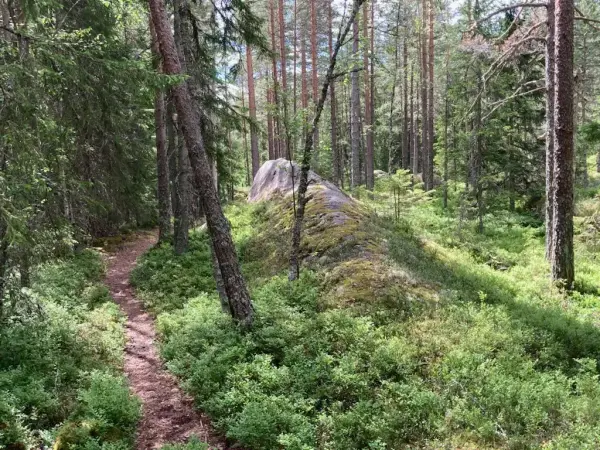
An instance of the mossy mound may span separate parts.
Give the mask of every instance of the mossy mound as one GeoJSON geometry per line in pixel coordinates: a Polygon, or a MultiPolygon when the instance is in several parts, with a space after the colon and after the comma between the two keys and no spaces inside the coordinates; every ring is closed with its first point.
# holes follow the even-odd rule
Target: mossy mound
{"type": "MultiPolygon", "coordinates": [[[[415,299],[430,299],[435,297],[435,291],[413,282],[387,258],[388,249],[387,238],[391,230],[377,216],[371,208],[346,194],[311,171],[309,192],[310,199],[306,207],[301,244],[301,256],[304,266],[323,275],[324,295],[320,305],[325,308],[351,306],[362,308],[370,302],[391,300],[403,302],[405,307],[415,299]]],[[[254,211],[254,227],[260,231],[249,238],[242,247],[242,255],[246,261],[256,262],[260,267],[260,273],[269,276],[283,271],[287,268],[294,215],[294,199],[291,186],[297,186],[297,180],[292,184],[291,177],[297,178],[299,171],[297,166],[291,171],[289,161],[278,160],[266,162],[256,176],[262,192],[254,184],[248,201],[256,204],[254,211]],[[274,183],[269,183],[264,172],[272,179],[274,183]]]]}

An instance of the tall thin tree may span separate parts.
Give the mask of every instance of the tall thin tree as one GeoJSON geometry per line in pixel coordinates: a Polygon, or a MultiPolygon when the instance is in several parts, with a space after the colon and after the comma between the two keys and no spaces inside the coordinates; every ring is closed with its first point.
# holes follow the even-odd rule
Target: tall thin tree
{"type": "Polygon", "coordinates": [[[250,126],[250,139],[251,149],[252,171],[252,177],[254,177],[260,168],[260,160],[259,149],[258,134],[256,120],[256,102],[254,78],[253,59],[251,46],[247,45],[246,49],[247,73],[248,77],[248,96],[249,112],[251,121],[250,126]]]}
{"type": "Polygon", "coordinates": [[[554,130],[553,205],[551,259],[552,280],[559,281],[568,289],[572,288],[574,277],[573,217],[574,208],[573,173],[574,153],[573,116],[574,110],[573,105],[574,83],[573,70],[574,48],[574,0],[556,0],[555,7],[555,67],[554,130]]]}
{"type": "MultiPolygon", "coordinates": [[[[318,60],[317,37],[318,32],[317,27],[317,21],[316,0],[310,0],[311,32],[311,55],[312,95],[313,107],[316,108],[318,100],[318,60]]],[[[315,162],[318,167],[319,149],[319,129],[318,124],[314,131],[314,143],[315,149],[314,153],[315,157],[315,162]]]]}
{"type": "Polygon", "coordinates": [[[364,116],[365,120],[366,135],[365,162],[365,180],[367,189],[373,190],[374,184],[374,146],[372,128],[372,106],[371,104],[372,98],[370,76],[370,52],[369,15],[369,3],[365,2],[363,8],[363,31],[364,49],[363,53],[364,63],[364,98],[365,112],[364,116]]]}
{"type": "Polygon", "coordinates": [[[427,89],[428,87],[427,99],[427,170],[424,174],[424,178],[426,182],[426,189],[429,190],[433,189],[434,167],[434,9],[433,0],[428,0],[428,44],[427,67],[428,71],[427,78],[427,89]]]}
{"type": "MultiPolygon", "coordinates": [[[[209,165],[200,128],[200,120],[197,112],[192,106],[191,97],[187,83],[180,83],[172,88],[175,104],[183,134],[206,217],[208,228],[215,250],[229,302],[230,313],[235,321],[244,326],[251,326],[253,319],[253,308],[245,281],[242,275],[230,231],[229,224],[222,210],[209,165]]],[[[162,56],[165,73],[172,75],[182,75],[181,67],[165,10],[163,0],[149,0],[149,5],[156,32],[157,38],[162,56]]]]}
{"type": "MultiPolygon", "coordinates": [[[[169,165],[167,147],[166,115],[165,96],[163,90],[157,89],[155,95],[155,119],[156,147],[157,181],[158,217],[159,235],[158,239],[160,243],[167,240],[171,237],[171,213],[172,215],[169,185],[169,165]]],[[[152,52],[156,70],[162,72],[160,61],[160,53],[156,39],[156,34],[151,20],[149,20],[151,35],[152,52]]]]}
{"type": "MultiPolygon", "coordinates": [[[[336,105],[335,84],[335,80],[332,80],[330,87],[330,113],[331,135],[331,149],[333,172],[333,183],[340,186],[342,176],[341,163],[341,159],[337,143],[337,116],[336,105]]],[[[333,11],[332,0],[328,0],[328,37],[329,57],[333,57],[333,11]]]]}
{"type": "Polygon", "coordinates": [[[290,281],[298,279],[300,274],[300,262],[299,258],[301,237],[305,208],[309,199],[306,195],[308,187],[308,178],[311,164],[314,132],[317,127],[327,96],[330,83],[335,77],[334,72],[336,65],[338,53],[344,42],[351,26],[356,22],[356,16],[364,0],[354,0],[353,7],[346,24],[343,29],[340,28],[333,54],[330,58],[329,63],[313,119],[311,129],[306,135],[302,158],[301,167],[300,180],[298,190],[297,210],[292,231],[292,243],[290,257],[289,277],[290,281]]]}
{"type": "Polygon", "coordinates": [[[422,129],[421,133],[422,149],[422,179],[427,190],[428,188],[426,180],[427,178],[429,156],[428,155],[429,146],[428,141],[428,132],[429,128],[428,113],[428,66],[427,35],[426,31],[427,21],[427,0],[422,0],[421,7],[420,42],[421,72],[420,70],[421,118],[421,125],[422,129]]]}
{"type": "Polygon", "coordinates": [[[409,163],[411,154],[410,150],[409,121],[408,89],[408,54],[407,39],[408,31],[405,29],[403,43],[403,99],[404,113],[402,131],[402,148],[401,167],[404,169],[409,169],[409,163]]]}
{"type": "Polygon", "coordinates": [[[360,185],[361,181],[361,173],[360,148],[361,144],[360,125],[360,106],[358,53],[359,51],[359,26],[358,21],[355,16],[353,26],[353,37],[352,56],[354,63],[351,75],[351,98],[350,102],[351,130],[351,165],[350,188],[354,189],[360,185]]]}
{"type": "Polygon", "coordinates": [[[546,143],[545,147],[546,173],[546,181],[545,185],[546,193],[545,207],[546,235],[546,256],[549,261],[551,257],[553,220],[553,209],[554,203],[553,198],[554,192],[553,188],[554,180],[554,113],[555,59],[555,0],[548,0],[547,11],[547,28],[545,58],[546,107],[546,143]]]}

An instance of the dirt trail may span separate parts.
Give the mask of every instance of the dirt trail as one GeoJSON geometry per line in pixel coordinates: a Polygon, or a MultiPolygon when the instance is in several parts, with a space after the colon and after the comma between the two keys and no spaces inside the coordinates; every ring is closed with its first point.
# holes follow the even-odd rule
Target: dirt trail
{"type": "Polygon", "coordinates": [[[186,442],[191,435],[195,435],[208,444],[211,449],[227,449],[224,440],[215,433],[210,424],[209,419],[194,409],[192,400],[179,389],[176,379],[163,368],[155,343],[156,335],[153,318],[145,310],[141,302],[136,299],[134,290],[129,283],[129,276],[138,258],[156,242],[156,235],[151,233],[139,235],[135,240],[125,243],[116,251],[109,254],[107,273],[105,281],[113,297],[127,316],[126,330],[127,340],[125,358],[125,372],[129,380],[132,391],[141,399],[143,406],[142,418],[139,424],[136,439],[136,450],[158,449],[166,443],[186,442]]]}

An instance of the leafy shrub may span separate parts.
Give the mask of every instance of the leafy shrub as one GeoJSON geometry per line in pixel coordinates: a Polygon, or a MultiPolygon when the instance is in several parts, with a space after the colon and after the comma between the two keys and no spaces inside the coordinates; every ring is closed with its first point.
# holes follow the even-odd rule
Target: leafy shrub
{"type": "Polygon", "coordinates": [[[201,442],[199,438],[195,436],[191,436],[188,442],[184,444],[168,444],[161,447],[161,450],[208,450],[209,446],[201,442]]]}
{"type": "Polygon", "coordinates": [[[125,380],[122,376],[116,376],[101,372],[94,372],[91,376],[90,387],[80,392],[79,396],[82,406],[82,414],[86,417],[91,417],[104,422],[109,426],[117,428],[131,434],[134,430],[140,416],[140,404],[138,399],[132,396],[125,380]]]}
{"type": "Polygon", "coordinates": [[[62,426],[58,433],[55,446],[57,450],[75,447],[90,448],[101,448],[106,450],[110,448],[128,448],[132,443],[136,425],[140,417],[140,401],[131,395],[124,377],[97,371],[91,374],[90,386],[80,391],[78,397],[80,403],[78,408],[67,423],[62,426]]]}
{"type": "MultiPolygon", "coordinates": [[[[259,245],[257,230],[267,222],[269,208],[234,206],[229,209],[236,240],[240,247],[245,274],[249,277],[256,314],[253,330],[241,333],[220,309],[218,298],[209,290],[177,298],[173,279],[195,275],[172,264],[165,269],[160,259],[173,257],[162,249],[152,250],[141,263],[147,280],[154,280],[145,292],[150,302],[158,301],[163,312],[158,317],[161,351],[171,370],[183,379],[187,389],[225,434],[249,449],[285,449],[496,448],[598,448],[600,441],[600,386],[597,368],[600,352],[600,332],[585,316],[596,317],[597,301],[592,286],[600,281],[600,273],[591,250],[580,242],[580,285],[591,287],[566,297],[549,287],[539,224],[523,215],[489,214],[486,232],[478,236],[474,227],[464,227],[457,232],[457,222],[428,201],[407,212],[402,222],[392,227],[388,246],[396,268],[408,282],[407,292],[398,291],[420,307],[411,308],[411,314],[398,314],[398,302],[362,298],[369,308],[333,306],[322,301],[325,274],[304,271],[299,281],[290,284],[284,274],[265,277],[263,258],[269,257],[259,245]]],[[[210,271],[209,254],[197,254],[194,264],[200,274],[210,271]]]]}
{"type": "Polygon", "coordinates": [[[116,305],[110,301],[107,290],[99,284],[104,268],[101,258],[97,253],[85,250],[71,258],[46,263],[36,268],[32,275],[32,298],[38,307],[0,328],[0,447],[21,446],[32,448],[51,443],[58,428],[59,439],[65,449],[68,442],[83,442],[76,448],[124,450],[129,447],[137,403],[131,399],[121,378],[113,374],[121,371],[122,353],[124,342],[123,317],[116,305]]]}
{"type": "Polygon", "coordinates": [[[131,282],[137,289],[148,306],[159,312],[181,307],[187,299],[194,297],[201,292],[213,292],[215,287],[211,264],[198,264],[198,261],[206,260],[210,261],[210,250],[205,233],[190,233],[189,248],[187,252],[182,255],[175,255],[172,245],[164,243],[153,249],[134,269],[131,274],[131,282]],[[152,292],[152,295],[144,295],[144,292],[152,292]]]}

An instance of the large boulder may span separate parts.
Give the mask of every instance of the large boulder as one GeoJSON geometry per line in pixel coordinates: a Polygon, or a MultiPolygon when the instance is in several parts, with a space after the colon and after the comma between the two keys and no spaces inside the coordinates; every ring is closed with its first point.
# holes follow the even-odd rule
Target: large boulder
{"type": "MultiPolygon", "coordinates": [[[[284,197],[291,194],[293,189],[297,193],[300,177],[300,167],[297,163],[289,161],[283,158],[266,161],[261,167],[255,177],[248,198],[250,203],[273,199],[277,197],[284,197]]],[[[327,206],[333,209],[338,209],[342,205],[352,202],[353,200],[332,183],[324,179],[311,170],[309,173],[309,195],[319,192],[327,203],[327,206]]]]}

